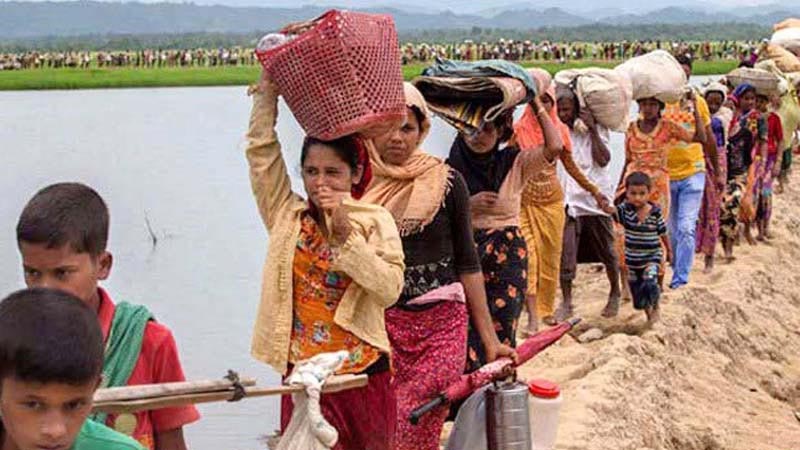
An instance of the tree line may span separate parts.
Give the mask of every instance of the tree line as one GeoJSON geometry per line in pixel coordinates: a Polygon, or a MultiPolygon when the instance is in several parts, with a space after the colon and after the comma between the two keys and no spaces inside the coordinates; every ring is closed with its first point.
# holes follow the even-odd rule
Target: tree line
{"type": "MultiPolygon", "coordinates": [[[[748,41],[770,37],[771,31],[768,26],[738,23],[722,23],[718,24],[661,25],[657,24],[612,26],[608,25],[590,25],[578,27],[549,27],[530,30],[514,30],[494,28],[474,27],[467,29],[441,30],[419,30],[399,33],[402,42],[440,44],[456,43],[471,40],[478,42],[495,42],[501,39],[540,41],[573,42],[666,41],[748,41]]],[[[105,51],[159,49],[177,49],[254,47],[262,33],[253,31],[242,33],[218,33],[208,32],[161,34],[95,34],[75,36],[54,36],[0,41],[0,53],[16,53],[30,51],[53,51],[58,52],[81,51],[105,51]]]]}

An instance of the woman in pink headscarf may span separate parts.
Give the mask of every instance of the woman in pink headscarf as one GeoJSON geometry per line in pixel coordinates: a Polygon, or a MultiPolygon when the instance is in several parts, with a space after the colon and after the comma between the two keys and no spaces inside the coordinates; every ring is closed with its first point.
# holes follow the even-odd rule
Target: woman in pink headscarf
{"type": "MultiPolygon", "coordinates": [[[[549,324],[565,319],[572,314],[571,306],[563,305],[554,315],[556,294],[560,275],[560,257],[562,249],[563,232],[566,218],[564,194],[556,173],[556,164],[551,164],[531,179],[523,192],[520,224],[527,244],[529,260],[526,302],[529,316],[528,333],[536,332],[540,317],[549,324]]],[[[564,146],[560,159],[567,173],[575,179],[582,188],[590,192],[601,205],[608,202],[597,187],[591,183],[572,159],[569,128],[559,120],[557,111],[555,89],[550,74],[540,69],[533,69],[529,72],[536,80],[542,108],[538,108],[532,103],[526,107],[524,114],[514,127],[514,136],[511,142],[523,151],[537,148],[544,145],[544,134],[537,118],[540,114],[549,116],[551,121],[558,126],[564,146]]]]}

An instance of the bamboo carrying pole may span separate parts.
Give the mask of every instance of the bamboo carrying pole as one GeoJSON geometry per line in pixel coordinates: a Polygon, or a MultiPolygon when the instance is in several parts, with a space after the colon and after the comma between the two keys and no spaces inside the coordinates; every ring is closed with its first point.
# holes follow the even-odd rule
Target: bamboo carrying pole
{"type": "MultiPolygon", "coordinates": [[[[213,382],[201,382],[171,383],[163,385],[151,385],[104,389],[98,390],[95,396],[94,411],[112,414],[127,414],[143,411],[197,404],[235,400],[237,392],[232,382],[223,380],[215,382],[227,386],[222,390],[201,392],[187,385],[213,382]],[[163,395],[151,397],[137,396],[136,392],[152,393],[160,389],[164,390],[166,386],[173,390],[163,395]],[[194,389],[188,392],[187,389],[194,389]]],[[[323,386],[322,393],[333,393],[368,386],[368,375],[341,375],[329,378],[323,386]]],[[[242,383],[244,396],[241,398],[249,398],[291,394],[304,391],[305,387],[301,385],[269,387],[257,387],[252,384],[244,386],[245,381],[249,383],[252,379],[245,379],[242,383]]]]}
{"type": "MultiPolygon", "coordinates": [[[[235,385],[233,381],[226,379],[212,380],[194,381],[141,385],[99,389],[94,396],[94,400],[95,404],[102,403],[149,399],[170,396],[212,392],[229,391],[233,389],[235,385]]],[[[244,387],[255,386],[256,380],[252,378],[244,378],[238,382],[244,387]]]]}

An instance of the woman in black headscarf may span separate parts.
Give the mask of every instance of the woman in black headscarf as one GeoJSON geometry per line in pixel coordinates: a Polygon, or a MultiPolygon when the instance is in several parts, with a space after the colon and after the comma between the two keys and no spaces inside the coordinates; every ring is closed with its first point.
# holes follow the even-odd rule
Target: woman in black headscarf
{"type": "MultiPolygon", "coordinates": [[[[528,179],[548,165],[554,164],[564,146],[556,128],[547,114],[536,114],[545,133],[545,145],[534,151],[521,152],[516,148],[499,148],[513,136],[513,111],[509,110],[492,122],[485,122],[480,129],[470,134],[460,133],[453,143],[447,163],[461,174],[468,185],[474,239],[481,262],[489,308],[499,340],[506,345],[516,346],[516,333],[519,316],[524,304],[527,285],[527,247],[519,225],[521,193],[528,179]]],[[[470,325],[469,330],[466,373],[474,371],[487,362],[477,331],[470,325]]],[[[532,105],[533,111],[545,111],[538,99],[532,105]]]]}

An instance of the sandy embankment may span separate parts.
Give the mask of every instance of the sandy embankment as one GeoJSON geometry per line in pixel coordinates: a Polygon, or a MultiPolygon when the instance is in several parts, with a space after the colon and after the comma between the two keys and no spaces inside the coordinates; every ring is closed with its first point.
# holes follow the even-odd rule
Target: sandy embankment
{"type": "Polygon", "coordinates": [[[618,319],[606,320],[599,315],[607,296],[606,278],[593,267],[582,267],[576,284],[577,313],[585,319],[575,336],[590,328],[602,329],[604,338],[584,345],[569,336],[521,369],[523,377],[541,377],[559,381],[565,394],[557,449],[564,450],[800,450],[800,390],[800,205],[800,176],[793,177],[795,185],[776,197],[773,224],[774,240],[754,247],[745,245],[735,248],[737,259],[732,265],[719,265],[711,276],[699,271],[702,262],[698,259],[690,286],[663,295],[663,321],[651,330],[644,329],[644,314],[634,311],[630,303],[624,304],[618,319]]]}

